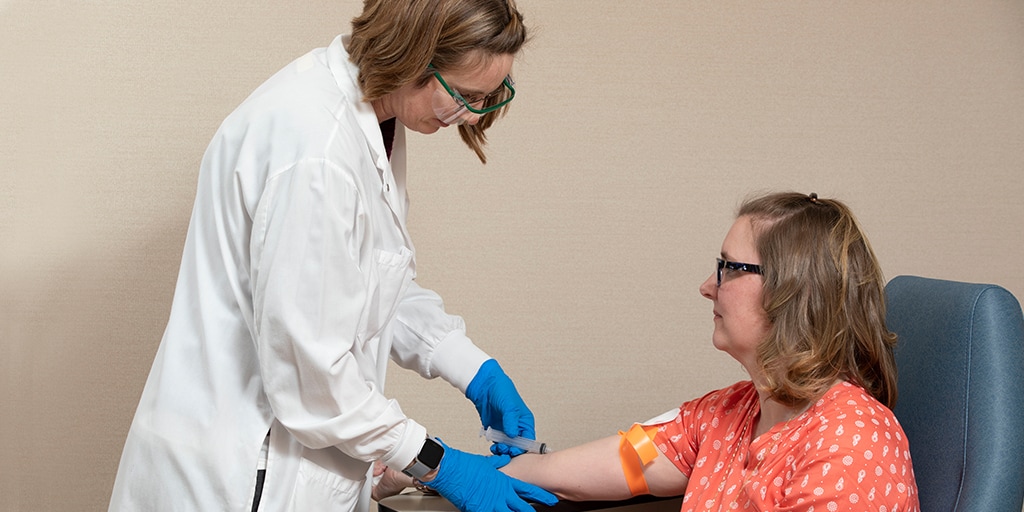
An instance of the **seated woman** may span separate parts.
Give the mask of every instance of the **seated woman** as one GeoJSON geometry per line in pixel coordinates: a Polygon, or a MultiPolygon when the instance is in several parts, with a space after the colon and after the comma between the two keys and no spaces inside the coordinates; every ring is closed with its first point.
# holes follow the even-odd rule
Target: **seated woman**
{"type": "MultiPolygon", "coordinates": [[[[792,193],[776,193],[745,201],[725,239],[715,272],[699,287],[702,295],[712,301],[714,318],[713,345],[741,363],[752,379],[710,393],[624,433],[545,455],[523,454],[501,469],[511,476],[544,487],[560,497],[576,501],[625,499],[637,494],[683,495],[682,510],[917,511],[919,504],[907,439],[891,410],[896,400],[895,336],[885,326],[884,281],[877,260],[849,208],[839,201],[792,193]]],[[[386,477],[377,494],[412,482],[386,477]]]]}

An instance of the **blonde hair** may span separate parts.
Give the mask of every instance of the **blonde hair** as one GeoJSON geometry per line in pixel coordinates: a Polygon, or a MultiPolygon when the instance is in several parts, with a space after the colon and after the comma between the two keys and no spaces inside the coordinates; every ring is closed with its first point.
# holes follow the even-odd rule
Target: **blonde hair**
{"type": "MultiPolygon", "coordinates": [[[[526,41],[527,35],[522,16],[512,0],[365,0],[362,14],[353,19],[351,39],[348,49],[351,61],[359,68],[359,82],[365,101],[374,101],[410,83],[423,87],[432,77],[432,72],[475,64],[475,60],[497,55],[517,54],[526,41]],[[435,68],[428,71],[430,64],[435,68]]],[[[487,163],[483,148],[486,143],[485,131],[507,110],[507,106],[496,111],[484,114],[475,125],[459,125],[459,133],[464,143],[474,151],[482,162],[487,163]]],[[[485,106],[493,105],[507,97],[507,90],[488,100],[485,106]]]]}
{"type": "Polygon", "coordinates": [[[839,200],[821,199],[815,194],[777,193],[746,200],[739,210],[738,216],[749,216],[753,226],[764,279],[763,305],[771,325],[768,335],[758,346],[757,355],[766,380],[763,388],[777,401],[790,406],[803,405],[818,398],[840,377],[859,385],[888,407],[893,408],[897,397],[895,360],[892,352],[897,337],[886,328],[884,278],[870,245],[849,208],[839,200]]]}

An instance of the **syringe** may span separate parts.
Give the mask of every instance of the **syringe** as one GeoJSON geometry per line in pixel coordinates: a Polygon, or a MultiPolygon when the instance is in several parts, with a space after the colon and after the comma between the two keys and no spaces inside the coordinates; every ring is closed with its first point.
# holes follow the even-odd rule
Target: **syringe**
{"type": "Polygon", "coordinates": [[[509,446],[521,449],[527,452],[537,453],[541,454],[550,453],[545,443],[521,437],[509,437],[503,432],[489,427],[482,428],[479,435],[485,437],[489,442],[505,444],[509,446]]]}

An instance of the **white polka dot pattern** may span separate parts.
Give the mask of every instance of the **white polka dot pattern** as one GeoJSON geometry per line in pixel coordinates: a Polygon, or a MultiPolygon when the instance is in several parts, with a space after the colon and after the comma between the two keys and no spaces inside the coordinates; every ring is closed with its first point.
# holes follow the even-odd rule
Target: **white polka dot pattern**
{"type": "Polygon", "coordinates": [[[833,387],[804,413],[787,422],[777,425],[756,439],[751,439],[760,406],[753,384],[746,380],[683,405],[675,419],[661,425],[656,439],[657,446],[689,479],[681,511],[731,510],[750,511],[855,511],[918,512],[919,505],[908,445],[902,430],[891,411],[858,386],[843,382],[833,387]]]}

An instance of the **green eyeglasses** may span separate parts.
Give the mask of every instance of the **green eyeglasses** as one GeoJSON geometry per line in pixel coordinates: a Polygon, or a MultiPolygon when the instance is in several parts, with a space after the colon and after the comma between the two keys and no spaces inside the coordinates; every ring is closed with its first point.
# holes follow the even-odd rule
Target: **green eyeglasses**
{"type": "MultiPolygon", "coordinates": [[[[473,95],[465,96],[454,90],[448,85],[438,71],[434,71],[433,74],[446,91],[452,98],[460,109],[463,108],[475,114],[480,115],[495,111],[508,104],[515,96],[514,82],[510,76],[506,76],[502,83],[502,87],[495,91],[484,95],[473,95]],[[499,96],[503,90],[507,90],[509,94],[507,98],[495,104],[478,109],[473,107],[471,104],[484,103],[491,99],[499,96]]],[[[434,69],[432,65],[428,68],[434,69]]]]}

